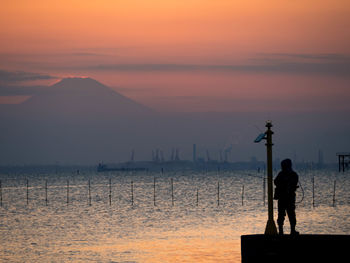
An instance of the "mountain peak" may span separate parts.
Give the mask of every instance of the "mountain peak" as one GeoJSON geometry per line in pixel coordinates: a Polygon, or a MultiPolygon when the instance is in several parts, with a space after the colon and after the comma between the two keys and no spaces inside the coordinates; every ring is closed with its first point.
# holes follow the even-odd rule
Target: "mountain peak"
{"type": "Polygon", "coordinates": [[[49,88],[45,93],[35,95],[22,104],[27,110],[34,109],[38,112],[51,112],[52,115],[65,113],[67,117],[68,115],[82,116],[102,116],[106,115],[110,116],[115,115],[138,115],[153,112],[149,108],[130,99],[91,78],[85,77],[72,77],[68,78],[64,78],[49,88]]]}
{"type": "Polygon", "coordinates": [[[65,77],[67,78],[63,78],[58,82],[55,84],[60,83],[69,83],[76,82],[74,83],[81,82],[85,82],[85,83],[89,82],[93,82],[97,83],[99,82],[89,77],[65,77]]]}
{"type": "Polygon", "coordinates": [[[85,88],[92,87],[102,87],[107,88],[106,86],[99,82],[91,78],[87,77],[66,77],[68,78],[63,78],[58,82],[53,85],[52,86],[52,87],[67,88],[67,89],[71,88],[76,89],[81,87],[85,88]]]}

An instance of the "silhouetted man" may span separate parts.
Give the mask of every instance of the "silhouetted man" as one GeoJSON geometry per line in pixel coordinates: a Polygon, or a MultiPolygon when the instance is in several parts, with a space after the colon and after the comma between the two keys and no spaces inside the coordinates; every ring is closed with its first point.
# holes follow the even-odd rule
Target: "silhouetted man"
{"type": "Polygon", "coordinates": [[[278,174],[274,181],[274,183],[276,186],[274,199],[278,199],[278,217],[277,221],[279,228],[279,234],[283,236],[283,226],[285,218],[286,212],[287,212],[290,223],[291,229],[291,235],[295,235],[299,234],[295,229],[296,224],[295,203],[296,196],[295,192],[298,187],[298,177],[297,173],[292,170],[292,163],[290,159],[286,159],[281,162],[281,167],[282,171],[278,174]]]}

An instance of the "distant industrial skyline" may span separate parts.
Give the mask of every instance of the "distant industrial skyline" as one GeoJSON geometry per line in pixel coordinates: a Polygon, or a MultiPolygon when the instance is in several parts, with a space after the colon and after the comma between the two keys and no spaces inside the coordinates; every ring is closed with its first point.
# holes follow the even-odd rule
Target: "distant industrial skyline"
{"type": "Polygon", "coordinates": [[[273,121],[275,133],[274,157],[280,158],[297,156],[299,160],[318,160],[318,150],[322,149],[325,162],[336,160],[336,152],[350,150],[348,135],[350,130],[347,120],[350,113],[350,4],[348,0],[268,0],[244,0],[230,1],[192,0],[184,1],[172,0],[88,1],[76,0],[70,1],[14,0],[3,1],[0,11],[0,114],[6,127],[0,134],[1,146],[0,163],[94,163],[104,160],[123,161],[129,159],[130,151],[135,148],[136,158],[150,159],[152,149],[178,149],[187,160],[193,159],[192,146],[197,143],[197,157],[201,146],[205,147],[203,159],[213,158],[225,159],[224,149],[232,144],[232,160],[249,160],[253,155],[263,161],[264,148],[251,144],[268,119],[273,121]],[[56,95],[51,92],[53,85],[71,77],[81,80],[93,79],[102,90],[83,89],[85,84],[72,85],[66,89],[77,88],[74,92],[56,95]],[[128,110],[135,113],[151,112],[158,116],[150,118],[136,117],[132,120],[120,115],[128,110]],[[117,94],[111,95],[110,88],[117,94]]]}
{"type": "Polygon", "coordinates": [[[311,237],[326,248],[327,242],[350,234],[350,181],[348,176],[350,161],[350,0],[0,0],[0,183],[1,259],[13,262],[35,261],[162,262],[239,262],[248,258],[251,251],[280,257],[275,248],[280,248],[289,255],[279,240],[287,246],[299,242],[303,245],[311,237]],[[274,213],[279,213],[278,224],[282,223],[282,208],[286,208],[290,222],[296,206],[299,237],[273,238],[272,249],[245,248],[264,240],[265,223],[268,218],[265,234],[274,234],[274,213]],[[273,186],[273,179],[282,170],[282,181],[294,181],[273,186]],[[290,171],[290,162],[281,170],[281,160],[292,159],[292,166],[300,178],[290,171]],[[273,197],[279,197],[278,210],[273,208],[273,197]]]}
{"type": "Polygon", "coordinates": [[[252,141],[263,131],[266,119],[273,120],[274,141],[273,158],[291,158],[296,161],[316,161],[322,157],[327,162],[336,161],[336,152],[345,151],[350,147],[348,137],[349,123],[341,121],[347,118],[347,114],[327,112],[316,115],[312,113],[273,113],[268,116],[263,112],[209,113],[177,113],[157,112],[120,94],[91,78],[67,78],[43,90],[39,90],[24,103],[13,105],[1,105],[0,119],[5,125],[0,137],[0,164],[52,164],[58,162],[65,164],[92,164],[100,162],[117,162],[130,161],[130,153],[134,160],[155,160],[159,161],[168,159],[175,160],[216,160],[220,162],[231,161],[248,161],[254,156],[259,160],[265,160],[265,149],[252,141]],[[320,156],[319,149],[325,152],[320,156]]]}

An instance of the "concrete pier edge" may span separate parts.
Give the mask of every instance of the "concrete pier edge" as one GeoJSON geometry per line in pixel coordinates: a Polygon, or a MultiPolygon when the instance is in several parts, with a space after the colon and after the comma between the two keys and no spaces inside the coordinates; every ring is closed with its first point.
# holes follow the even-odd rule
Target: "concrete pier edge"
{"type": "Polygon", "coordinates": [[[241,235],[241,257],[243,263],[258,262],[346,262],[349,260],[350,250],[350,235],[304,234],[296,236],[286,235],[281,236],[277,235],[267,235],[262,234],[258,235],[241,235]]]}

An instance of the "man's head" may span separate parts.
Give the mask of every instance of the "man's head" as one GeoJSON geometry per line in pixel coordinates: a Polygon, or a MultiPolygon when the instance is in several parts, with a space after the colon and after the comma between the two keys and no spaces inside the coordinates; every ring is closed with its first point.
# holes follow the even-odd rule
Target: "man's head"
{"type": "Polygon", "coordinates": [[[292,161],[290,159],[286,159],[281,162],[281,167],[283,171],[291,170],[292,168],[292,161]]]}

